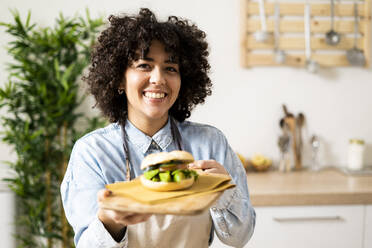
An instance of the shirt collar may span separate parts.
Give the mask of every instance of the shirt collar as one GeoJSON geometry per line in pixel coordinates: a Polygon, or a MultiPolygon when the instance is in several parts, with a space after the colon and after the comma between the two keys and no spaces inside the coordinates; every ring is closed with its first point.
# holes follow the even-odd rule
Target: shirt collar
{"type": "Polygon", "coordinates": [[[172,141],[172,136],[170,124],[170,118],[168,118],[167,124],[151,137],[145,134],[136,127],[127,119],[125,127],[126,132],[128,140],[133,144],[144,154],[147,152],[151,144],[151,143],[153,139],[164,152],[171,143],[172,141]]]}

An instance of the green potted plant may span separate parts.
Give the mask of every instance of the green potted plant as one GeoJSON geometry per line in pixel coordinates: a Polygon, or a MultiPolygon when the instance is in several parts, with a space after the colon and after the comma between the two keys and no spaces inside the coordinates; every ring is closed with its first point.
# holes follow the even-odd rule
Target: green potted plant
{"type": "Polygon", "coordinates": [[[65,172],[70,152],[74,143],[82,134],[103,124],[102,120],[87,117],[77,111],[84,99],[84,95],[79,94],[79,80],[90,59],[90,50],[99,28],[103,23],[102,19],[91,19],[88,10],[86,17],[65,18],[61,13],[57,19],[54,27],[39,27],[35,24],[31,24],[29,11],[27,18],[24,22],[17,11],[12,11],[14,19],[12,23],[0,23],[0,27],[4,27],[13,40],[8,43],[7,50],[14,60],[7,67],[9,79],[0,90],[0,107],[6,110],[7,114],[1,117],[2,132],[1,137],[3,141],[13,147],[17,157],[16,161],[7,163],[14,171],[14,177],[5,179],[17,197],[17,224],[21,229],[21,235],[16,235],[20,247],[53,247],[58,246],[73,247],[72,232],[66,220],[60,199],[59,186],[65,172]]]}

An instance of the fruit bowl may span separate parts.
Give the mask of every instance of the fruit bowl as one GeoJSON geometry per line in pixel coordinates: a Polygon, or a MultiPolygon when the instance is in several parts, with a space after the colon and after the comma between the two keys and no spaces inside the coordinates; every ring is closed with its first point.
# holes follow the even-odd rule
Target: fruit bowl
{"type": "Polygon", "coordinates": [[[257,165],[256,165],[252,163],[252,167],[257,171],[261,172],[266,171],[271,167],[271,164],[257,165]]]}
{"type": "Polygon", "coordinates": [[[272,161],[270,158],[266,157],[265,156],[260,154],[257,154],[253,156],[250,162],[250,163],[255,170],[259,172],[262,172],[268,170],[272,165],[272,161]]]}

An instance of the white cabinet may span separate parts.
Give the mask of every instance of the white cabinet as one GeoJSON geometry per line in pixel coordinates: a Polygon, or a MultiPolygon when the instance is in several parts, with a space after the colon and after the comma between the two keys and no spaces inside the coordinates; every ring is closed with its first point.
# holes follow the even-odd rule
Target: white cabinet
{"type": "Polygon", "coordinates": [[[346,248],[362,248],[363,230],[364,206],[359,205],[325,206],[281,207],[264,207],[256,208],[257,214],[257,220],[255,232],[252,238],[246,247],[248,248],[281,247],[292,248],[296,247],[307,248],[327,248],[331,247],[346,248]]]}
{"type": "MultiPolygon", "coordinates": [[[[372,247],[372,207],[361,205],[330,205],[325,206],[295,206],[273,207],[255,207],[257,215],[255,232],[245,248],[268,248],[275,247],[298,248],[327,248],[331,247],[344,248],[368,248],[372,247]],[[365,211],[369,214],[369,221],[365,217],[365,211]],[[368,222],[368,226],[363,226],[368,222]]],[[[215,240],[211,247],[216,248],[224,248],[229,246],[223,245],[215,235],[215,240]]]]}
{"type": "Polygon", "coordinates": [[[362,248],[371,248],[372,246],[372,205],[367,205],[365,209],[365,219],[364,226],[365,224],[364,231],[364,247],[362,248]]]}

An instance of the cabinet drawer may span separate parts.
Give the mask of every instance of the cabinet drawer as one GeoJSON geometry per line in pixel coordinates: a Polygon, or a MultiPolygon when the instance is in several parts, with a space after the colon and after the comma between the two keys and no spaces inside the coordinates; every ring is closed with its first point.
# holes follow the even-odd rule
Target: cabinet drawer
{"type": "Polygon", "coordinates": [[[293,247],[312,248],[327,248],[331,247],[346,248],[354,247],[357,248],[362,248],[363,236],[363,218],[364,206],[358,205],[344,205],[342,206],[318,206],[262,207],[256,208],[257,216],[256,228],[252,238],[246,247],[251,248],[284,247],[289,248],[293,247]]]}

